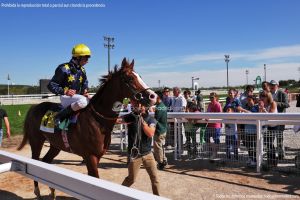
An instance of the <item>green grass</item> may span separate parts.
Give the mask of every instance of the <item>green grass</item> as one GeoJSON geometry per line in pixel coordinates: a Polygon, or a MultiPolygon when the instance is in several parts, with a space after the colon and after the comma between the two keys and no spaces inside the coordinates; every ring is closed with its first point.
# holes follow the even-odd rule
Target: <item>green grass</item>
{"type": "MultiPolygon", "coordinates": [[[[0,106],[0,108],[5,109],[8,115],[9,123],[10,121],[11,134],[12,136],[15,135],[23,134],[23,126],[26,115],[31,105],[27,104],[28,105],[4,105],[0,106]],[[19,117],[19,110],[21,115],[19,117]]],[[[4,132],[5,136],[6,134],[6,129],[3,121],[2,121],[4,132]]]]}

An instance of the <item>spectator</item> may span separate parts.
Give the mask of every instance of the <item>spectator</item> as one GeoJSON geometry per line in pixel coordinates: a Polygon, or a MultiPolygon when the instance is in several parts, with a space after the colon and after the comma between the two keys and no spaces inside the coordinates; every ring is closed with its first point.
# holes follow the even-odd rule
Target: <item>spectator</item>
{"type": "Polygon", "coordinates": [[[253,95],[254,90],[254,86],[252,85],[247,85],[246,88],[245,92],[242,94],[241,93],[240,100],[242,108],[246,109],[247,97],[253,95]]]}
{"type": "Polygon", "coordinates": [[[169,88],[165,87],[163,91],[163,98],[162,100],[164,104],[168,109],[168,111],[170,111],[172,103],[172,98],[169,96],[170,94],[169,88]]]}
{"type": "Polygon", "coordinates": [[[135,181],[140,168],[142,163],[146,169],[147,173],[149,174],[152,185],[153,194],[159,195],[159,183],[158,179],[156,162],[152,153],[151,148],[152,138],[155,132],[156,120],[150,116],[146,108],[140,104],[132,101],[133,112],[122,117],[117,120],[118,123],[128,123],[128,152],[129,158],[128,171],[128,175],[123,181],[122,185],[130,187],[135,181]]]}
{"type": "Polygon", "coordinates": [[[167,108],[162,101],[163,95],[164,94],[160,91],[157,92],[157,101],[155,111],[155,118],[157,122],[156,128],[155,130],[153,147],[155,160],[157,161],[158,165],[157,165],[159,170],[163,170],[167,164],[167,159],[165,155],[165,146],[164,148],[166,138],[167,128],[167,108]]]}
{"type": "MultiPolygon", "coordinates": [[[[241,103],[241,107],[246,110],[247,98],[248,96],[252,96],[254,91],[254,86],[252,85],[248,85],[247,84],[246,89],[243,94],[241,94],[239,99],[241,103]]],[[[245,144],[245,124],[239,124],[238,127],[238,131],[239,135],[238,133],[239,138],[238,145],[240,145],[240,141],[243,141],[244,146],[245,144]]]]}
{"type": "MultiPolygon", "coordinates": [[[[196,157],[198,152],[197,151],[196,135],[196,131],[202,126],[200,125],[202,124],[194,122],[198,120],[188,119],[188,122],[183,126],[185,126],[186,138],[187,149],[188,153],[188,157],[192,159],[196,157]]],[[[199,112],[199,111],[196,104],[192,102],[189,102],[187,106],[187,112],[199,112]]]]}
{"type": "Polygon", "coordinates": [[[187,103],[192,102],[193,102],[193,100],[191,96],[191,91],[189,90],[185,90],[183,94],[185,99],[187,103]]]}
{"type": "MultiPolygon", "coordinates": [[[[273,99],[276,102],[277,106],[278,113],[285,113],[287,108],[289,107],[288,96],[286,93],[279,89],[279,85],[276,81],[272,80],[270,82],[270,87],[273,99]]],[[[276,135],[278,152],[278,157],[280,160],[284,158],[285,154],[285,149],[283,143],[283,132],[285,128],[285,126],[283,125],[279,125],[278,130],[276,135]]]]}
{"type": "MultiPolygon", "coordinates": [[[[277,161],[275,151],[274,143],[276,132],[278,132],[279,128],[278,126],[269,125],[267,128],[267,132],[264,133],[264,142],[267,148],[267,158],[268,166],[277,166],[277,161]]],[[[259,112],[266,113],[278,113],[277,109],[277,105],[275,101],[273,100],[272,95],[270,92],[264,91],[260,93],[259,108],[259,112]]]]}
{"type": "Polygon", "coordinates": [[[263,81],[262,84],[262,90],[269,92],[270,92],[270,83],[266,81],[263,81]]]}
{"type": "MultiPolygon", "coordinates": [[[[218,149],[219,149],[220,140],[221,128],[221,123],[208,123],[207,128],[205,134],[205,141],[208,145],[209,149],[209,153],[210,151],[212,153],[210,159],[212,159],[216,158],[218,149]],[[213,142],[211,142],[211,137],[213,140],[213,142]]],[[[222,108],[219,102],[218,101],[218,97],[216,93],[215,92],[211,92],[209,96],[210,102],[207,109],[207,112],[222,112],[222,108]]]]}
{"type": "Polygon", "coordinates": [[[3,119],[6,128],[7,138],[9,139],[11,134],[10,131],[10,126],[7,113],[6,110],[2,109],[0,109],[0,148],[2,144],[3,134],[2,121],[3,119]]]}
{"type": "MultiPolygon", "coordinates": [[[[234,153],[234,159],[238,160],[238,137],[237,128],[237,124],[225,124],[225,128],[226,138],[225,137],[226,145],[226,155],[228,159],[231,159],[231,151],[235,152],[234,153]]],[[[226,112],[229,113],[233,113],[235,108],[229,107],[228,106],[226,112]]]]}
{"type": "MultiPolygon", "coordinates": [[[[250,112],[248,111],[242,107],[242,105],[238,97],[237,96],[237,90],[233,88],[232,88],[228,90],[228,96],[226,100],[226,103],[224,107],[223,111],[226,112],[228,107],[229,107],[233,108],[234,112],[250,112]]],[[[238,128],[239,132],[238,139],[238,147],[240,146],[241,140],[243,141],[245,140],[244,136],[244,132],[243,131],[244,127],[239,125],[238,128]]]]}
{"type": "Polygon", "coordinates": [[[245,109],[241,107],[243,106],[242,105],[240,101],[237,97],[237,90],[233,88],[232,88],[228,90],[228,96],[226,100],[226,103],[224,107],[223,111],[226,112],[228,107],[230,107],[234,109],[234,112],[250,112],[245,109]]]}
{"type": "Polygon", "coordinates": [[[200,112],[204,112],[204,107],[203,103],[204,105],[203,100],[203,94],[202,96],[201,91],[199,88],[195,93],[196,97],[196,101],[197,107],[200,112]]]}
{"type": "Polygon", "coordinates": [[[187,102],[185,98],[180,94],[181,92],[180,88],[176,87],[174,87],[173,90],[173,94],[174,96],[172,100],[171,108],[172,112],[184,112],[186,108],[187,102]]]}
{"type": "MultiPolygon", "coordinates": [[[[173,96],[171,108],[172,112],[185,112],[186,110],[187,101],[186,100],[182,94],[181,96],[181,92],[180,88],[176,87],[173,88],[173,92],[174,98],[173,96]]],[[[178,147],[179,145],[181,146],[183,142],[183,134],[184,134],[183,130],[183,126],[182,125],[179,129],[178,134],[179,132],[179,139],[177,140],[178,144],[177,142],[178,147]]],[[[171,128],[173,130],[174,130],[174,123],[172,123],[171,128]]],[[[174,137],[174,133],[173,131],[171,136],[173,139],[174,137]]],[[[177,153],[181,153],[183,152],[179,152],[177,153]]]]}
{"type": "MultiPolygon", "coordinates": [[[[248,152],[249,159],[247,163],[247,165],[251,166],[256,166],[256,138],[257,133],[256,126],[255,124],[245,124],[245,144],[247,148],[248,152]]],[[[255,113],[259,112],[259,109],[258,104],[254,103],[256,102],[256,96],[252,95],[254,96],[248,96],[247,98],[246,109],[250,111],[251,112],[255,113]]]]}

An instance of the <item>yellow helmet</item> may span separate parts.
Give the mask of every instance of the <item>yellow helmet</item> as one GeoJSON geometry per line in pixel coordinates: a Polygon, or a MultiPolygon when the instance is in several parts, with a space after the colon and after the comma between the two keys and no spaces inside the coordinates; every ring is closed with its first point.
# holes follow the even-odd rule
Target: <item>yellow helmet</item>
{"type": "Polygon", "coordinates": [[[84,44],[78,44],[74,46],[72,50],[72,56],[74,57],[87,56],[91,56],[91,52],[89,48],[90,47],[88,47],[84,44]]]}

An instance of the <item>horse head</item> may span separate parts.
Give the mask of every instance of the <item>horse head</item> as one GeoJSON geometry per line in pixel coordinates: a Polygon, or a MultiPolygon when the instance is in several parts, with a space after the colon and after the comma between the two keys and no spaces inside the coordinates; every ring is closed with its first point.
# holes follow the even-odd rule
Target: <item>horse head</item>
{"type": "Polygon", "coordinates": [[[146,106],[151,106],[155,104],[156,102],[157,96],[155,92],[148,87],[142,79],[141,76],[134,71],[134,60],[130,63],[124,58],[122,62],[120,72],[121,72],[122,82],[123,84],[122,91],[125,97],[128,97],[132,101],[138,102],[146,106]]]}

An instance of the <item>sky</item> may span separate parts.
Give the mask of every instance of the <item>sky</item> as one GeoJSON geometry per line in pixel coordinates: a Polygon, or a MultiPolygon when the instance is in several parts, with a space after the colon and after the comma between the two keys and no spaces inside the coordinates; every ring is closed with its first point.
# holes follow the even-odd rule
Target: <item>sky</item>
{"type": "Polygon", "coordinates": [[[57,66],[70,60],[72,47],[82,42],[91,48],[92,57],[86,67],[90,87],[98,85],[98,79],[103,75],[107,74],[108,66],[108,49],[104,48],[104,41],[103,36],[111,36],[115,38],[114,42],[115,48],[111,50],[111,66],[120,65],[124,57],[135,60],[135,70],[150,87],[167,86],[192,87],[192,77],[200,79],[195,81],[199,87],[226,86],[227,82],[227,68],[223,55],[230,55],[230,60],[228,64],[229,82],[230,86],[242,85],[247,83],[246,69],[249,71],[248,84],[254,84],[255,77],[260,76],[264,81],[264,64],[266,64],[266,81],[273,79],[278,81],[290,79],[299,80],[300,76],[300,0],[184,0],[92,0],[88,1],[78,0],[33,0],[29,1],[21,0],[0,0],[0,84],[7,84],[7,75],[9,74],[11,84],[38,85],[39,79],[51,79],[57,66]],[[54,7],[62,3],[70,6],[65,8],[54,7]],[[91,8],[81,7],[89,4],[97,5],[98,7],[91,8]],[[81,8],[71,8],[71,4],[80,4],[81,8]],[[38,6],[33,8],[28,7],[29,2],[38,6]],[[20,7],[13,6],[18,3],[20,7]]]}

